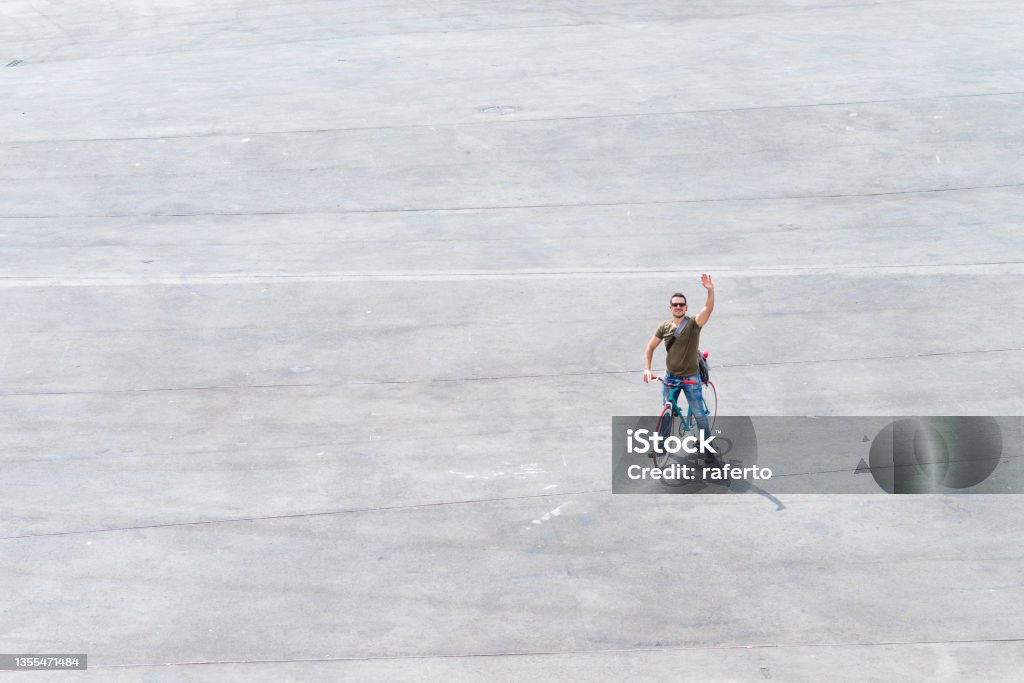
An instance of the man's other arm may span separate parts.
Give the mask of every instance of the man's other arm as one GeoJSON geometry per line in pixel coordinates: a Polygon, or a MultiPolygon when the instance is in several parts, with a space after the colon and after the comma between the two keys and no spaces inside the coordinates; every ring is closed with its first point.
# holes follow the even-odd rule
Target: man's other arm
{"type": "Polygon", "coordinates": [[[653,375],[651,368],[653,353],[662,340],[658,335],[653,335],[645,350],[644,367],[644,371],[643,380],[645,383],[649,382],[653,379],[653,375]]]}

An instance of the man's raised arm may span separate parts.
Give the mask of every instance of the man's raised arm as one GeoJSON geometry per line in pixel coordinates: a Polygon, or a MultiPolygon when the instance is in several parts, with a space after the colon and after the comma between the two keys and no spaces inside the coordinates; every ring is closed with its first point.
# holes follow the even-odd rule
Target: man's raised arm
{"type": "Polygon", "coordinates": [[[695,317],[695,321],[701,328],[706,324],[714,308],[714,287],[711,276],[704,272],[701,276],[701,284],[707,291],[707,297],[705,305],[695,317]]]}

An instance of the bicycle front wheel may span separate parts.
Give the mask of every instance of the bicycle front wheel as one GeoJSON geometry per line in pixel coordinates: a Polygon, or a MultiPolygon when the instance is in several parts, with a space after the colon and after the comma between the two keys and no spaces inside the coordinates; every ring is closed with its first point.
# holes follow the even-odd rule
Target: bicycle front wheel
{"type": "Polygon", "coordinates": [[[672,434],[673,411],[671,404],[666,404],[663,409],[657,421],[656,430],[661,438],[660,446],[652,449],[651,457],[654,461],[655,466],[659,469],[663,468],[668,462],[670,455],[664,446],[664,440],[672,434]]]}

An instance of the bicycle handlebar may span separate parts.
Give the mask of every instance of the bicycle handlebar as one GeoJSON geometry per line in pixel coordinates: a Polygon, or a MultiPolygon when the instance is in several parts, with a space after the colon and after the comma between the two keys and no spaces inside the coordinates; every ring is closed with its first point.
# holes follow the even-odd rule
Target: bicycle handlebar
{"type": "MultiPolygon", "coordinates": [[[[687,380],[682,380],[682,383],[687,384],[698,384],[701,382],[697,381],[687,380]]],[[[655,377],[654,379],[659,382],[665,383],[662,377],[655,377]]]]}

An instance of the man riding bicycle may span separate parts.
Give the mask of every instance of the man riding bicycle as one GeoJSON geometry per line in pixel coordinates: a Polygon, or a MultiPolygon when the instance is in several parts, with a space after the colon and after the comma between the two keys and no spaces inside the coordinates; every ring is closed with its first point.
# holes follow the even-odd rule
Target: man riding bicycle
{"type": "MultiPolygon", "coordinates": [[[[660,324],[646,347],[643,380],[646,384],[655,378],[651,370],[652,357],[655,349],[664,339],[667,348],[666,364],[667,372],[663,379],[663,397],[666,402],[672,388],[681,387],[703,437],[710,435],[710,426],[701,395],[701,380],[699,372],[698,347],[701,330],[707,322],[714,308],[714,287],[710,274],[702,273],[701,284],[707,291],[706,304],[693,319],[687,316],[687,301],[684,294],[677,292],[670,297],[670,311],[673,318],[660,324]]],[[[709,453],[706,460],[709,464],[714,462],[714,456],[709,453]]]]}

